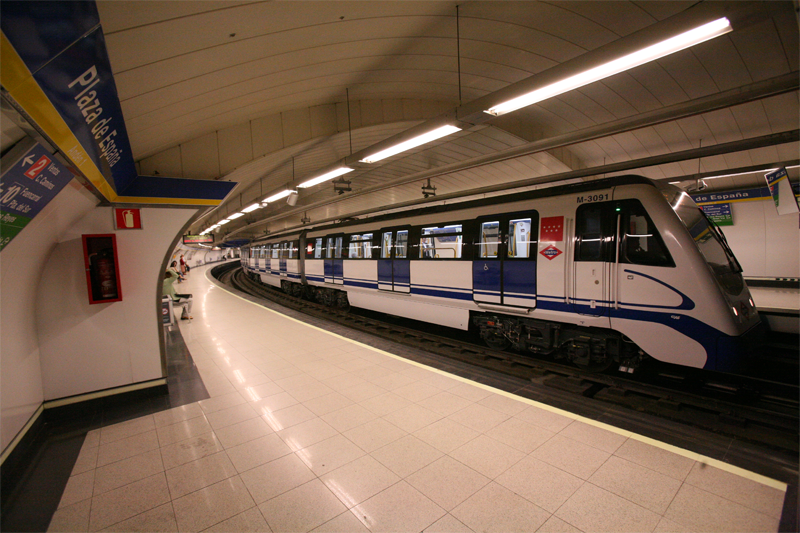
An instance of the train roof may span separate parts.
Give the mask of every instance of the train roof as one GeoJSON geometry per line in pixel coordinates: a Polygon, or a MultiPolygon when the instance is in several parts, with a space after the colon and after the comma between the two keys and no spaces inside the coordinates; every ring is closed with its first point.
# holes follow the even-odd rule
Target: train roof
{"type": "MultiPolygon", "coordinates": [[[[300,235],[304,231],[323,231],[327,229],[341,230],[343,228],[369,223],[395,220],[399,218],[418,217],[434,214],[471,209],[485,206],[571,194],[626,185],[649,185],[657,188],[663,186],[648,178],[637,175],[623,175],[567,185],[560,185],[539,189],[465,201],[457,203],[428,206],[411,207],[407,209],[360,219],[356,218],[292,229],[265,236],[250,243],[256,244],[277,239],[293,238],[300,235]]],[[[431,202],[437,201],[431,198],[431,202]]]]}

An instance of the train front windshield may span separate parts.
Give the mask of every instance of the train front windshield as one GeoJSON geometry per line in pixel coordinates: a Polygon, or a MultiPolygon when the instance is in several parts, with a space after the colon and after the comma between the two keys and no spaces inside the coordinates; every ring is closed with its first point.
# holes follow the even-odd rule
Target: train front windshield
{"type": "Polygon", "coordinates": [[[711,267],[724,289],[731,294],[739,294],[743,285],[741,274],[742,270],[720,229],[705,214],[699,206],[684,192],[679,197],[674,198],[671,204],[676,213],[687,228],[705,259],[711,267]]]}

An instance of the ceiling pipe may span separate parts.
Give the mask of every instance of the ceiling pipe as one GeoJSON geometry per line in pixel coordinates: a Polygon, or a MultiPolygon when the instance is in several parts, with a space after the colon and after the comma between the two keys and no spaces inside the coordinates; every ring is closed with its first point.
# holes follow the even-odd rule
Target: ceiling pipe
{"type": "MultiPolygon", "coordinates": [[[[800,141],[800,130],[791,130],[785,132],[719,144],[659,155],[628,161],[575,170],[512,182],[508,182],[439,196],[429,200],[431,202],[502,191],[511,188],[518,188],[588,177],[602,174],[624,172],[636,169],[724,154],[800,141]]],[[[231,235],[286,217],[293,213],[282,213],[233,231],[231,235]]],[[[425,203],[424,199],[387,206],[387,210],[425,203]]],[[[302,210],[306,211],[335,202],[320,202],[319,205],[303,206],[302,210]]],[[[348,213],[347,217],[361,216],[375,211],[371,210],[348,213]]],[[[342,219],[342,214],[333,218],[317,220],[317,224],[342,219]]],[[[282,229],[281,231],[288,231],[300,226],[282,229]]],[[[794,160],[783,163],[795,164],[794,160]]],[[[676,177],[664,178],[674,181],[676,177]]]]}
{"type": "MultiPolygon", "coordinates": [[[[628,54],[633,50],[644,48],[721,17],[728,17],[734,31],[747,27],[774,15],[778,11],[792,8],[779,3],[744,1],[734,3],[702,2],[666,19],[572,59],[455,108],[405,131],[390,137],[339,160],[330,166],[337,167],[347,166],[355,170],[367,169],[370,165],[361,161],[377,152],[443,126],[455,126],[462,130],[477,127],[496,117],[484,111],[497,104],[531,91],[541,86],[557,82],[586,70],[628,54]]],[[[294,189],[299,185],[294,179],[285,186],[294,189]]]]}

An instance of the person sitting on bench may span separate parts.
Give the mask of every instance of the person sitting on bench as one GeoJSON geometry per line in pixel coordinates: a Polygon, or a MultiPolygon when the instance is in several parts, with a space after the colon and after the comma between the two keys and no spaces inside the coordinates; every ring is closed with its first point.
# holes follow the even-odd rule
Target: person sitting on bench
{"type": "Polygon", "coordinates": [[[192,319],[191,313],[193,300],[191,294],[177,294],[173,285],[174,283],[180,276],[174,269],[168,269],[164,274],[162,289],[163,295],[170,297],[175,305],[185,305],[181,318],[183,320],[187,320],[192,319]]]}

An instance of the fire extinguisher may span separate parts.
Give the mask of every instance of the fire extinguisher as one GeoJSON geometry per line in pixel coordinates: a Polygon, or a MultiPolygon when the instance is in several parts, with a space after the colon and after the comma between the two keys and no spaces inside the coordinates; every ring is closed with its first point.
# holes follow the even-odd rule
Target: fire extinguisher
{"type": "Polygon", "coordinates": [[[103,250],[97,259],[97,273],[99,281],[101,299],[112,299],[117,297],[117,287],[115,275],[115,271],[113,259],[109,256],[108,251],[103,250]]]}

